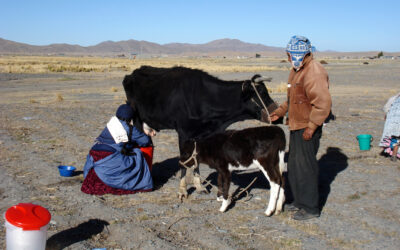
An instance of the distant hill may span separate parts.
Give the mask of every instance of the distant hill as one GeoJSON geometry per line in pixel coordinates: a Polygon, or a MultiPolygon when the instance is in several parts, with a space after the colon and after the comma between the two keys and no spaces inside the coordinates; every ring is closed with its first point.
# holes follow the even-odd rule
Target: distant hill
{"type": "MultiPolygon", "coordinates": [[[[77,56],[82,55],[105,56],[129,56],[133,54],[138,55],[190,55],[225,56],[234,56],[238,55],[253,56],[257,53],[263,56],[274,56],[285,57],[285,48],[268,46],[260,44],[247,43],[236,39],[222,39],[216,40],[203,44],[175,43],[170,43],[162,45],[146,41],[129,40],[116,42],[112,41],[105,41],[93,46],[84,47],[79,45],[61,44],[53,44],[42,46],[31,45],[7,40],[0,38],[0,54],[29,55],[66,55],[77,56]]],[[[325,51],[317,51],[319,56],[348,56],[353,57],[372,56],[377,55],[379,51],[359,52],[340,52],[329,50],[325,51]]],[[[384,51],[384,55],[400,56],[400,52],[387,53],[384,51]]]]}
{"type": "Polygon", "coordinates": [[[0,38],[0,54],[54,54],[77,55],[122,55],[139,54],[156,55],[165,54],[169,55],[212,54],[216,53],[237,54],[272,52],[284,53],[284,48],[267,46],[260,44],[247,43],[236,39],[222,39],[203,44],[173,43],[162,45],[146,41],[129,40],[116,42],[110,41],[105,41],[93,46],[88,46],[86,47],[78,45],[62,44],[53,44],[42,46],[31,45],[7,40],[0,38]]]}

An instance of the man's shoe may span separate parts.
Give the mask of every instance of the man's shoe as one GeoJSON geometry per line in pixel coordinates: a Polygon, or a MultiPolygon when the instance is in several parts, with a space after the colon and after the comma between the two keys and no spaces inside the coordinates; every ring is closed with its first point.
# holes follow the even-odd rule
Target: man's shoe
{"type": "Polygon", "coordinates": [[[314,214],[306,212],[304,209],[300,209],[300,210],[296,212],[293,216],[293,219],[296,220],[306,220],[319,217],[321,215],[318,213],[314,214]]]}
{"type": "Polygon", "coordinates": [[[284,211],[299,211],[299,208],[294,205],[293,203],[288,203],[290,204],[285,204],[284,207],[284,211]]]}

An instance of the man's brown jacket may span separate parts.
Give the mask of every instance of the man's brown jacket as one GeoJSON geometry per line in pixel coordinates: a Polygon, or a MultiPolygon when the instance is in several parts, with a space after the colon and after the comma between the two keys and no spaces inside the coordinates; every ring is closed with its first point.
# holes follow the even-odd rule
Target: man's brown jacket
{"type": "Polygon", "coordinates": [[[283,117],[288,111],[289,115],[289,126],[290,130],[297,130],[308,127],[314,131],[319,126],[321,126],[330,113],[332,101],[329,91],[329,81],[327,72],[320,63],[314,60],[312,55],[305,57],[303,65],[298,71],[292,69],[289,76],[287,93],[288,97],[288,100],[281,104],[279,108],[274,111],[278,116],[283,117]]]}

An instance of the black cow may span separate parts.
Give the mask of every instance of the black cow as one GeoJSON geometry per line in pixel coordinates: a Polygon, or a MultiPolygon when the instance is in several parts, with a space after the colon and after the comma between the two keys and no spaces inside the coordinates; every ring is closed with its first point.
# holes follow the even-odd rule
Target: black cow
{"type": "MultiPolygon", "coordinates": [[[[180,155],[184,154],[182,144],[187,141],[201,139],[223,131],[230,125],[238,121],[249,119],[257,119],[265,122],[269,122],[268,114],[277,108],[276,104],[270,97],[267,89],[262,81],[267,80],[258,75],[253,76],[252,80],[238,81],[223,81],[200,70],[182,67],[164,68],[159,68],[148,66],[142,66],[141,68],[134,70],[132,74],[124,77],[123,84],[128,102],[136,113],[134,122],[137,127],[143,131],[143,122],[158,131],[162,129],[173,129],[177,131],[179,138],[180,155]],[[268,108],[268,113],[263,107],[268,108]]],[[[196,167],[194,180],[197,191],[204,190],[200,184],[199,171],[196,167]]],[[[182,179],[186,174],[186,168],[181,168],[182,179]]],[[[187,195],[186,187],[180,189],[185,197],[187,195]]]]}

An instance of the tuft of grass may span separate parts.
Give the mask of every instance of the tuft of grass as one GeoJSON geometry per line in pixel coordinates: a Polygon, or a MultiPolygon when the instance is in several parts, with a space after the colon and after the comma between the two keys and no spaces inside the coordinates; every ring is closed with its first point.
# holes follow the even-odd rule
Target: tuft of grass
{"type": "Polygon", "coordinates": [[[323,64],[328,64],[328,62],[324,60],[321,60],[320,63],[323,64]]]}
{"type": "Polygon", "coordinates": [[[33,104],[34,103],[40,103],[34,99],[33,100],[32,98],[28,101],[33,104]]]}
{"type": "Polygon", "coordinates": [[[353,194],[348,196],[347,199],[351,201],[357,200],[361,198],[361,196],[357,193],[359,192],[357,192],[353,194]]]}
{"type": "Polygon", "coordinates": [[[138,217],[139,222],[140,221],[145,221],[150,219],[150,217],[148,215],[144,214],[138,217]]]}
{"type": "Polygon", "coordinates": [[[118,89],[115,87],[111,87],[111,91],[114,92],[118,92],[118,89]]]}
{"type": "Polygon", "coordinates": [[[56,101],[59,101],[60,102],[64,100],[63,95],[62,97],[61,93],[57,93],[56,96],[56,101]]]}

